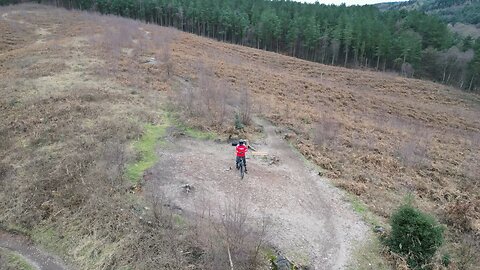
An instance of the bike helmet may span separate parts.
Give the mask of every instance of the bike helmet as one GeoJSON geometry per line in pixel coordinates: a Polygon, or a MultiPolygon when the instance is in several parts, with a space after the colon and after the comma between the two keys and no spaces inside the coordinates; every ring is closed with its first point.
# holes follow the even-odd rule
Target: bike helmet
{"type": "Polygon", "coordinates": [[[240,146],[241,145],[245,144],[245,140],[241,139],[239,141],[240,146]]]}

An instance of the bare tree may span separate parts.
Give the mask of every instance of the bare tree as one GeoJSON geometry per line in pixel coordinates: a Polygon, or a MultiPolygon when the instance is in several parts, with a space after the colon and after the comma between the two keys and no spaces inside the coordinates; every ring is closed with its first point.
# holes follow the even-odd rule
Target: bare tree
{"type": "Polygon", "coordinates": [[[474,50],[470,49],[458,55],[457,60],[457,64],[459,73],[459,80],[460,78],[459,86],[460,88],[464,88],[466,77],[467,72],[469,63],[471,62],[474,57],[474,50]]]}
{"type": "Polygon", "coordinates": [[[208,127],[221,128],[225,124],[227,119],[233,115],[233,109],[238,107],[237,98],[235,96],[235,102],[230,102],[229,98],[233,98],[231,86],[225,80],[217,79],[212,71],[204,66],[203,62],[197,63],[198,79],[196,85],[188,83],[183,83],[180,89],[174,97],[179,109],[190,119],[196,119],[202,128],[208,127]]]}
{"type": "Polygon", "coordinates": [[[414,73],[414,69],[412,65],[410,63],[406,62],[403,62],[401,66],[401,70],[402,76],[409,77],[407,78],[413,77],[414,73]]]}
{"type": "Polygon", "coordinates": [[[468,67],[468,65],[473,58],[474,54],[473,50],[469,50],[462,52],[458,47],[454,46],[445,51],[439,54],[438,61],[442,68],[442,83],[447,84],[451,82],[452,78],[456,80],[460,88],[463,88],[465,84],[465,79],[468,67]]]}
{"type": "Polygon", "coordinates": [[[123,180],[123,175],[125,164],[127,160],[124,149],[124,145],[120,141],[116,140],[117,141],[111,141],[106,143],[104,150],[104,159],[102,160],[104,163],[106,173],[112,187],[120,186],[123,180]]]}
{"type": "Polygon", "coordinates": [[[331,63],[333,66],[336,62],[336,59],[338,55],[340,47],[340,41],[336,39],[333,39],[330,45],[332,53],[332,59],[331,63]]]}
{"type": "Polygon", "coordinates": [[[196,220],[197,235],[202,247],[204,251],[203,259],[205,269],[257,269],[260,263],[261,251],[266,242],[266,238],[269,222],[265,216],[260,219],[253,218],[250,214],[248,206],[240,197],[235,196],[235,198],[226,201],[224,206],[217,211],[210,210],[208,202],[202,200],[202,205],[198,208],[202,209],[202,213],[196,220]],[[218,213],[218,216],[213,213],[218,213]]]}
{"type": "Polygon", "coordinates": [[[169,43],[165,43],[163,46],[161,60],[165,68],[166,78],[166,80],[170,79],[172,74],[173,74],[173,63],[171,60],[171,54],[170,47],[169,43]]]}
{"type": "Polygon", "coordinates": [[[340,123],[336,119],[327,117],[326,114],[322,114],[315,130],[314,138],[314,142],[316,146],[324,146],[322,147],[330,146],[334,143],[339,134],[340,130],[340,123]]]}

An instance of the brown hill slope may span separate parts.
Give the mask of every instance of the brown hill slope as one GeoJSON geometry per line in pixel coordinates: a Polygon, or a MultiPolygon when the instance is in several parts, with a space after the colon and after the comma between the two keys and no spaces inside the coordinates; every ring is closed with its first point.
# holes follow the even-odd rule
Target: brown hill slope
{"type": "MultiPolygon", "coordinates": [[[[183,252],[194,245],[188,243],[190,233],[179,225],[173,224],[168,209],[153,216],[129,191],[131,184],[123,175],[124,166],[138,158],[129,148],[130,142],[140,136],[146,123],[161,123],[158,113],[158,90],[140,91],[147,76],[139,75],[147,71],[137,68],[140,64],[123,68],[112,55],[111,46],[119,43],[102,37],[120,36],[112,25],[122,20],[34,5],[0,7],[0,111],[2,116],[0,120],[0,228],[26,233],[36,242],[68,260],[79,269],[120,269],[125,266],[131,269],[183,269],[191,265],[202,265],[183,252]],[[135,69],[134,75],[144,78],[134,86],[120,75],[135,69]]],[[[139,23],[132,22],[133,32],[138,32],[139,23]]],[[[154,79],[155,89],[163,84],[154,79]]]]}
{"type": "Polygon", "coordinates": [[[225,44],[189,35],[181,35],[173,47],[177,74],[183,78],[195,78],[195,68],[190,64],[200,61],[214,71],[215,77],[227,80],[231,88],[250,88],[259,111],[276,123],[296,134],[290,141],[307,157],[315,161],[339,185],[356,194],[371,206],[373,211],[385,218],[409,191],[426,203],[425,207],[435,211],[447,220],[455,222],[456,218],[449,219],[447,212],[460,205],[469,204],[465,224],[455,224],[478,234],[480,228],[479,217],[479,180],[480,100],[478,96],[460,92],[431,82],[403,78],[389,74],[345,69],[313,63],[258,50],[225,44]]]}
{"type": "MultiPolygon", "coordinates": [[[[158,114],[168,95],[183,108],[184,120],[206,129],[231,133],[235,110],[244,112],[249,97],[255,113],[263,115],[278,125],[300,152],[320,166],[321,173],[329,177],[337,185],[355,194],[377,215],[387,218],[408,192],[414,194],[422,208],[433,212],[454,231],[458,240],[462,234],[478,240],[480,232],[480,116],[480,97],[429,82],[402,78],[387,74],[326,66],[249,48],[221,43],[172,30],[112,17],[106,17],[43,7],[23,6],[2,8],[0,24],[1,114],[0,164],[2,224],[36,231],[41,236],[54,232],[61,239],[66,235],[79,241],[86,235],[91,242],[81,242],[90,251],[108,243],[114,252],[99,256],[95,265],[81,265],[85,267],[96,268],[107,265],[117,265],[136,259],[128,252],[129,248],[144,250],[161,241],[150,234],[146,237],[137,233],[121,243],[95,233],[106,225],[98,221],[122,207],[117,193],[111,191],[124,188],[124,184],[117,182],[124,160],[131,158],[126,148],[128,141],[139,136],[143,123],[161,123],[158,114]],[[75,223],[74,230],[64,231],[68,223],[75,223]]],[[[107,220],[118,237],[130,229],[140,226],[138,221],[132,221],[136,211],[117,213],[115,220],[107,220]]],[[[171,249],[172,262],[154,256],[144,264],[161,262],[180,267],[187,264],[187,260],[171,249]]],[[[92,254],[82,250],[75,254],[76,264],[92,254]]],[[[74,249],[73,241],[65,250],[74,249]]]]}
{"type": "Polygon", "coordinates": [[[188,77],[195,69],[185,69],[191,62],[202,61],[213,69],[217,77],[227,79],[233,87],[249,85],[258,110],[279,126],[287,128],[286,135],[302,154],[323,168],[323,173],[337,185],[356,195],[377,215],[386,218],[403,200],[407,194],[413,194],[421,208],[436,214],[443,223],[448,224],[455,239],[477,250],[480,236],[480,149],[480,97],[430,82],[403,78],[392,75],[366,71],[351,70],[312,63],[275,54],[216,42],[192,36],[184,36],[175,46],[175,55],[179,60],[178,71],[181,77],[188,77]]]}

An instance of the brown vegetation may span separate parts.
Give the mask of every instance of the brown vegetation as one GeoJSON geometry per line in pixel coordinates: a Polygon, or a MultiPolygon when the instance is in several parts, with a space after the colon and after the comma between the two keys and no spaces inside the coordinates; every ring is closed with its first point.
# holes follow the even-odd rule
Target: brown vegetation
{"type": "Polygon", "coordinates": [[[215,43],[209,40],[186,35],[175,44],[179,60],[179,75],[186,78],[195,71],[182,59],[203,59],[205,65],[217,71],[213,77],[228,78],[232,89],[239,89],[242,82],[248,82],[256,106],[271,120],[290,129],[298,135],[292,142],[309,158],[326,170],[326,174],[338,184],[365,184],[367,188],[360,198],[370,205],[375,213],[386,217],[408,192],[412,192],[419,198],[424,207],[441,215],[443,204],[463,196],[475,205],[474,215],[470,216],[478,224],[479,195],[478,178],[478,148],[475,139],[480,129],[480,122],[476,116],[480,110],[478,96],[462,93],[440,85],[424,81],[401,78],[391,75],[335,68],[241,47],[215,43]],[[197,49],[192,52],[189,46],[193,46],[197,49]],[[230,61],[228,55],[234,55],[230,61]]]}
{"type": "MultiPolygon", "coordinates": [[[[134,157],[128,147],[130,141],[140,136],[144,123],[161,123],[159,111],[167,92],[183,107],[183,120],[211,130],[231,133],[235,114],[239,109],[246,122],[252,109],[294,133],[290,142],[305,156],[318,164],[335,184],[355,194],[379,217],[388,217],[406,194],[413,193],[423,209],[433,212],[449,225],[452,239],[462,244],[455,248],[459,264],[475,265],[480,247],[480,171],[479,167],[480,97],[433,83],[397,77],[392,75],[338,68],[304,61],[276,54],[224,43],[126,19],[36,6],[24,6],[0,8],[0,69],[1,73],[0,128],[0,221],[3,226],[20,228],[41,235],[52,230],[59,241],[65,238],[63,252],[77,250],[71,259],[82,268],[118,267],[133,264],[142,269],[153,265],[176,269],[199,263],[194,250],[182,252],[203,245],[202,241],[192,244],[182,227],[171,220],[173,214],[161,214],[159,203],[154,201],[156,215],[147,217],[139,204],[125,201],[126,181],[122,180],[122,167],[134,157]],[[465,244],[464,238],[478,239],[470,245],[465,244]],[[173,240],[178,248],[168,248],[173,240]],[[108,247],[109,252],[99,254],[108,247]]],[[[233,235],[218,223],[217,231],[230,243],[233,235]]],[[[245,251],[232,247],[234,256],[245,251]]],[[[220,257],[218,263],[225,266],[225,257],[220,257]]],[[[221,251],[211,250],[211,257],[221,251]]]]}
{"type": "Polygon", "coordinates": [[[265,267],[266,261],[262,254],[262,249],[266,243],[266,232],[268,224],[267,220],[263,220],[262,224],[249,224],[254,220],[250,215],[246,203],[241,201],[239,198],[234,198],[221,209],[215,210],[204,206],[200,206],[204,214],[199,216],[195,220],[195,231],[202,247],[204,247],[203,268],[208,269],[256,269],[265,267]],[[216,217],[213,213],[223,213],[220,218],[216,217]],[[219,224],[215,221],[220,219],[219,224]]]}
{"type": "MultiPolygon", "coordinates": [[[[176,31],[145,25],[135,21],[109,16],[102,16],[33,5],[0,8],[2,36],[0,42],[1,95],[0,108],[2,115],[0,122],[0,227],[29,234],[32,239],[63,256],[82,269],[116,269],[127,266],[137,269],[163,269],[208,268],[209,260],[203,259],[216,254],[196,236],[193,224],[177,222],[179,217],[158,198],[145,197],[129,194],[141,190],[133,189],[123,175],[126,164],[135,161],[135,155],[129,146],[132,141],[140,137],[145,124],[158,124],[164,120],[160,108],[175,68],[171,55],[171,43],[176,37],[176,31]],[[197,248],[198,254],[191,254],[197,248]]],[[[241,257],[250,250],[235,242],[231,250],[237,264],[249,265],[257,262],[259,258],[253,259],[248,252],[248,259],[241,257]]],[[[232,220],[225,229],[235,225],[238,220],[232,220]]],[[[222,225],[210,220],[209,227],[222,225]]],[[[240,229],[248,230],[246,224],[240,229]]]]}
{"type": "MultiPolygon", "coordinates": [[[[10,21],[1,20],[0,24],[15,24],[17,28],[9,31],[23,41],[1,51],[2,74],[1,166],[2,170],[1,189],[1,226],[29,232],[33,238],[64,255],[76,250],[73,256],[68,257],[82,269],[96,269],[109,266],[115,268],[141,261],[136,267],[140,268],[157,265],[173,268],[184,265],[185,261],[172,261],[181,250],[169,250],[165,248],[171,241],[159,232],[175,235],[175,241],[182,245],[187,245],[182,239],[184,233],[177,228],[160,224],[144,225],[136,205],[125,202],[127,184],[122,178],[124,165],[133,155],[126,149],[129,142],[141,135],[143,123],[160,121],[153,103],[144,98],[149,93],[132,94],[133,88],[118,80],[124,76],[122,65],[110,65],[113,61],[124,62],[121,55],[111,57],[103,52],[120,43],[110,41],[115,32],[119,35],[124,29],[113,29],[108,36],[96,36],[100,43],[90,47],[88,34],[101,35],[99,28],[102,20],[109,24],[108,19],[85,14],[23,6],[22,9],[2,8],[2,15],[10,21]],[[36,29],[40,25],[47,28],[50,33],[42,43],[26,42],[37,38],[36,29]],[[108,66],[113,68],[98,74],[108,66]]],[[[120,28],[130,26],[129,22],[115,24],[120,28]]]]}
{"type": "Polygon", "coordinates": [[[477,137],[480,131],[480,98],[476,95],[468,94],[432,82],[402,78],[388,74],[344,69],[322,65],[243,47],[217,43],[207,39],[182,34],[175,46],[178,67],[177,74],[183,78],[189,78],[197,72],[187,63],[201,59],[206,67],[215,71],[210,80],[227,79],[232,89],[238,92],[244,82],[248,85],[256,111],[263,114],[272,121],[296,134],[291,141],[303,154],[324,169],[324,173],[337,185],[359,196],[378,216],[386,218],[408,193],[413,193],[422,209],[434,213],[447,223],[455,222],[449,228],[462,228],[449,231],[451,240],[461,242],[462,234],[480,240],[480,207],[479,162],[480,154],[477,137]],[[466,203],[465,212],[454,210],[457,201],[466,203]],[[463,218],[448,217],[452,211],[463,218]]]}

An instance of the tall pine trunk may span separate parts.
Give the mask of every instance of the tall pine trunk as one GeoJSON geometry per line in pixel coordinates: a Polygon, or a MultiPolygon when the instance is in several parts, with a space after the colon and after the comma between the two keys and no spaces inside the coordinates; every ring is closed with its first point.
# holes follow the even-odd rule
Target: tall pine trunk
{"type": "Polygon", "coordinates": [[[344,67],[348,66],[347,65],[348,59],[348,51],[349,53],[348,46],[345,53],[345,58],[344,67]]]}
{"type": "Polygon", "coordinates": [[[475,76],[476,75],[472,75],[472,76],[469,87],[469,91],[473,90],[472,89],[473,83],[475,76]]]}
{"type": "Polygon", "coordinates": [[[446,65],[443,70],[442,84],[443,83],[445,83],[446,73],[447,65],[446,65]]]}
{"type": "Polygon", "coordinates": [[[321,61],[323,65],[325,63],[326,53],[326,49],[324,46],[322,53],[322,60],[321,61]]]}

